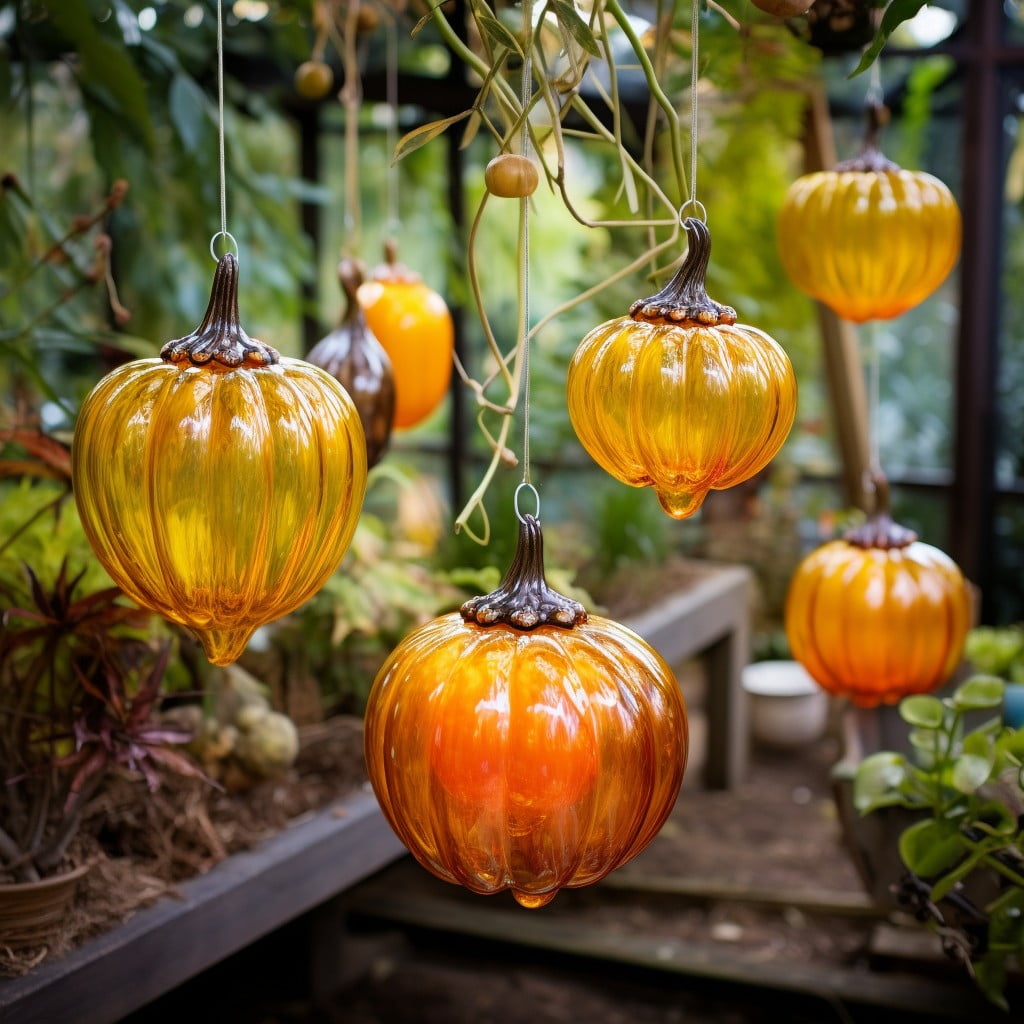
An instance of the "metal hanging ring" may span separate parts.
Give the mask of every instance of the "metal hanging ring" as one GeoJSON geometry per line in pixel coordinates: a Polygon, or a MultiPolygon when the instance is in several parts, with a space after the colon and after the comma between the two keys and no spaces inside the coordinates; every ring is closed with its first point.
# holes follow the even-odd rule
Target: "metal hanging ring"
{"type": "Polygon", "coordinates": [[[680,206],[678,213],[679,224],[685,228],[685,221],[688,216],[687,211],[692,208],[693,212],[702,223],[707,224],[707,212],[705,207],[699,200],[693,199],[689,199],[680,206]]]}
{"type": "Polygon", "coordinates": [[[540,500],[538,491],[531,483],[523,482],[516,487],[514,494],[514,504],[515,514],[521,523],[525,523],[524,515],[521,513],[519,505],[520,496],[520,492],[525,489],[532,493],[535,501],[536,509],[534,517],[539,523],[540,517],[540,500]]]}
{"type": "Polygon", "coordinates": [[[238,260],[239,252],[239,247],[237,241],[231,233],[225,230],[222,230],[215,233],[212,237],[210,243],[210,253],[215,262],[219,262],[220,258],[217,254],[215,246],[219,238],[223,238],[229,240],[234,249],[234,256],[238,260]]]}

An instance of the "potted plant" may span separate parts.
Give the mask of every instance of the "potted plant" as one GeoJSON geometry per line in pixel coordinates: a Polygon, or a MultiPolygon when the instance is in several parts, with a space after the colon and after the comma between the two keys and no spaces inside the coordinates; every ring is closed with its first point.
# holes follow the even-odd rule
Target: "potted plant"
{"type": "Polygon", "coordinates": [[[899,715],[908,728],[909,753],[887,749],[871,754],[858,765],[853,781],[853,805],[858,812],[870,818],[887,815],[898,825],[894,836],[901,872],[891,884],[899,901],[939,934],[945,951],[962,962],[988,998],[1008,1010],[1005,991],[1008,974],[1024,966],[1024,729],[1005,726],[998,713],[1003,700],[1004,682],[994,676],[973,675],[943,699],[925,694],[906,697],[899,705],[899,715]]]}
{"type": "Polygon", "coordinates": [[[0,787],[0,919],[7,948],[40,945],[60,922],[78,881],[88,867],[74,847],[84,809],[111,771],[128,770],[144,779],[151,790],[159,785],[161,769],[200,776],[196,765],[173,746],[190,740],[190,732],[158,720],[171,644],[169,636],[155,634],[150,615],[127,602],[91,558],[72,509],[67,508],[66,448],[34,431],[9,431],[3,439],[15,442],[22,452],[0,461],[0,476],[20,475],[19,483],[5,483],[0,558],[0,760],[4,785],[0,787]]]}

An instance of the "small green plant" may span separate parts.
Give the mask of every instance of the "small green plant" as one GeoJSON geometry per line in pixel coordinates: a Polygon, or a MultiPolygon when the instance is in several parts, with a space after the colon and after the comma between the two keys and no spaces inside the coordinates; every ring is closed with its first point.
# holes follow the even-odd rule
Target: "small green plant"
{"type": "Polygon", "coordinates": [[[899,837],[899,855],[907,870],[900,884],[899,898],[939,933],[947,953],[962,960],[987,998],[1007,1010],[1005,991],[1008,971],[1024,966],[1024,730],[1005,727],[998,713],[1005,693],[1003,679],[975,674],[945,700],[923,694],[903,699],[898,713],[909,726],[910,756],[887,750],[869,756],[859,765],[854,782],[854,805],[862,815],[897,805],[920,813],[899,837]],[[997,714],[968,729],[967,721],[991,711],[997,714]]]}

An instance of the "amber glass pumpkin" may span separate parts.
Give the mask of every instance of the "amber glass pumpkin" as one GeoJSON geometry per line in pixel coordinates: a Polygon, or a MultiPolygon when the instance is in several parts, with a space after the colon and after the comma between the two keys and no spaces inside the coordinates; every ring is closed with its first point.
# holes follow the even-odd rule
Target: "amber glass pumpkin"
{"type": "Polygon", "coordinates": [[[893,522],[884,508],[863,525],[815,550],[800,563],[790,584],[785,611],[785,629],[792,653],[824,690],[866,707],[895,702],[907,695],[929,692],[946,683],[959,663],[970,623],[970,599],[967,585],[957,565],[942,551],[918,540],[913,532],[893,522]]]}
{"type": "Polygon", "coordinates": [[[368,467],[375,465],[386,450],[391,434],[394,415],[395,393],[392,367],[389,357],[367,326],[365,318],[356,296],[363,279],[362,268],[353,260],[341,260],[338,269],[339,281],[346,299],[346,308],[339,326],[315,345],[307,355],[308,361],[330,373],[345,389],[355,403],[366,438],[368,467]]]}
{"type": "Polygon", "coordinates": [[[695,515],[710,490],[729,488],[755,475],[775,456],[788,435],[796,413],[797,382],[788,356],[772,338],[755,328],[738,324],[735,310],[708,299],[705,284],[711,238],[704,222],[691,218],[685,221],[690,246],[679,272],[661,293],[633,304],[628,315],[599,325],[584,338],[570,362],[567,385],[569,415],[579,440],[594,460],[615,478],[634,487],[653,486],[664,510],[678,520],[695,515]]]}
{"type": "Polygon", "coordinates": [[[878,131],[883,115],[878,107],[869,108],[869,129],[861,155],[830,170],[802,176],[788,188],[778,219],[778,241],[782,264],[798,288],[832,308],[839,316],[854,322],[894,318],[922,302],[940,286],[958,261],[961,241],[961,220],[958,206],[947,185],[925,172],[905,170],[886,158],[878,148],[878,131]]]}
{"type": "Polygon", "coordinates": [[[443,298],[423,282],[420,276],[398,262],[396,247],[392,241],[385,246],[386,262],[375,269],[368,280],[358,290],[359,301],[363,308],[368,326],[390,357],[393,369],[396,395],[394,422],[395,428],[409,428],[421,422],[439,406],[448,392],[453,364],[454,328],[450,312],[443,298]]]}
{"type": "Polygon", "coordinates": [[[338,566],[355,529],[365,489],[367,452],[356,408],[343,388],[326,372],[303,361],[281,358],[273,348],[245,334],[237,315],[237,261],[228,254],[219,260],[209,306],[202,323],[192,334],[165,344],[160,357],[128,363],[103,378],[84,402],[78,418],[72,449],[74,490],[80,517],[95,553],[117,584],[135,601],[188,628],[200,639],[210,661],[223,666],[237,659],[255,628],[289,613],[313,595],[338,566]]]}
{"type": "Polygon", "coordinates": [[[581,605],[550,590],[544,581],[540,527],[534,516],[524,516],[514,563],[499,589],[421,627],[406,638],[383,665],[370,694],[365,717],[365,753],[370,779],[386,818],[417,860],[436,876],[484,895],[509,889],[521,905],[532,908],[547,904],[561,888],[591,885],[641,851],[657,833],[676,802],[688,750],[687,716],[678,686],[668,666],[641,638],[614,621],[587,614],[581,605]]]}

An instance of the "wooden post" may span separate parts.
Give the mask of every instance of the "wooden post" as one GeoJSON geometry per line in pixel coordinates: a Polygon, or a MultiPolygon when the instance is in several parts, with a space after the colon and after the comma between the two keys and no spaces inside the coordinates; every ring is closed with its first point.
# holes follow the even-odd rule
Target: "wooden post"
{"type": "MultiPolygon", "coordinates": [[[[816,302],[823,345],[824,360],[830,400],[834,413],[844,495],[848,504],[869,511],[863,482],[870,462],[868,407],[863,369],[856,330],[851,323],[839,317],[823,303],[816,302]]],[[[815,89],[810,93],[805,125],[804,146],[805,174],[830,169],[837,163],[826,94],[823,89],[815,89]]]]}

